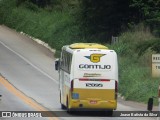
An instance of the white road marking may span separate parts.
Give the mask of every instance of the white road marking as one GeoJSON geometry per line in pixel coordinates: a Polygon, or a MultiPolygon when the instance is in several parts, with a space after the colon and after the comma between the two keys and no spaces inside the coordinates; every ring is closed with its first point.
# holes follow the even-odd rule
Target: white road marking
{"type": "Polygon", "coordinates": [[[34,68],[43,74],[47,77],[52,80],[57,84],[58,84],[58,81],[54,79],[48,74],[33,64],[28,60],[24,57],[9,47],[4,43],[1,41],[0,42],[1,44],[9,50],[18,56],[22,59],[29,64],[34,68]]]}

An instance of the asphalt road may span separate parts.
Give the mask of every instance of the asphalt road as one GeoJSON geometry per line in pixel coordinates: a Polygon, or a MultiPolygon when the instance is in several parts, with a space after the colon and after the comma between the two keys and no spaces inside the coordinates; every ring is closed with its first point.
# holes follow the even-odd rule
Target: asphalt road
{"type": "MultiPolygon", "coordinates": [[[[52,111],[61,111],[60,106],[59,100],[58,77],[58,73],[54,69],[54,60],[53,53],[43,46],[38,44],[29,38],[16,32],[16,31],[10,29],[4,26],[0,26],[0,71],[2,82],[0,79],[0,93],[2,96],[0,102],[0,111],[47,111],[45,110],[52,111]]],[[[52,119],[56,120],[60,119],[69,120],[73,120],[77,119],[79,120],[83,119],[90,120],[88,119],[98,120],[102,120],[107,118],[99,115],[96,116],[92,114],[74,114],[70,115],[65,112],[57,113],[56,112],[56,116],[51,118],[42,118],[40,119],[52,119]],[[60,114],[63,113],[63,115],[60,114]]],[[[146,111],[146,105],[133,102],[127,102],[119,99],[117,111],[146,111]]],[[[139,119],[139,120],[144,119],[157,119],[149,117],[145,118],[141,117],[132,118],[128,117],[106,117],[109,119],[139,119]]],[[[22,119],[28,119],[28,118],[0,118],[1,119],[9,119],[13,120],[22,119]]],[[[30,120],[34,119],[39,120],[40,118],[29,118],[30,120]]]]}

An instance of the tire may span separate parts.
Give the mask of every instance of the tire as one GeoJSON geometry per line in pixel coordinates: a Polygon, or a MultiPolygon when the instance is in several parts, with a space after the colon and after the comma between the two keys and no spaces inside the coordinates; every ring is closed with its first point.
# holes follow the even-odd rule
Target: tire
{"type": "Polygon", "coordinates": [[[61,90],[60,92],[60,95],[59,98],[61,104],[61,90]]]}
{"type": "Polygon", "coordinates": [[[66,109],[66,105],[65,107],[62,103],[61,105],[61,109],[64,109],[62,110],[66,109]]]}
{"type": "Polygon", "coordinates": [[[108,110],[110,111],[106,111],[106,115],[111,117],[112,115],[113,117],[113,110],[108,110]]]}
{"type": "Polygon", "coordinates": [[[61,91],[60,93],[60,97],[61,109],[66,109],[66,108],[61,102],[61,91]]]}
{"type": "Polygon", "coordinates": [[[67,107],[66,105],[67,113],[71,114],[71,109],[70,111],[69,105],[68,96],[67,99],[66,103],[67,107]]]}

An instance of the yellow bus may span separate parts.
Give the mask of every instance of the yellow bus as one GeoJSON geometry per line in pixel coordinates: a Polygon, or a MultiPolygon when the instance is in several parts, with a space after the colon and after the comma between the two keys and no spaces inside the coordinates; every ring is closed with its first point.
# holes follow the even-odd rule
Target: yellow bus
{"type": "Polygon", "coordinates": [[[117,103],[118,81],[118,68],[117,55],[115,51],[113,50],[107,49],[109,48],[100,44],[92,43],[74,43],[76,44],[67,45],[62,47],[61,55],[60,59],[55,62],[55,67],[59,72],[59,82],[60,98],[61,108],[64,109],[66,108],[68,112],[74,110],[84,110],[107,111],[111,116],[112,114],[114,109],[115,111],[117,107],[117,103]]]}

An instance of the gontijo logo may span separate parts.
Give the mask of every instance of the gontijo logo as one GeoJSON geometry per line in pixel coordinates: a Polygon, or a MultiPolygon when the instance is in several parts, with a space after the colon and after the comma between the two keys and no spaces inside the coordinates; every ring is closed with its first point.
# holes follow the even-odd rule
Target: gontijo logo
{"type": "Polygon", "coordinates": [[[92,54],[89,56],[84,56],[89,59],[90,59],[91,62],[96,63],[100,62],[100,58],[106,54],[92,54]]]}

